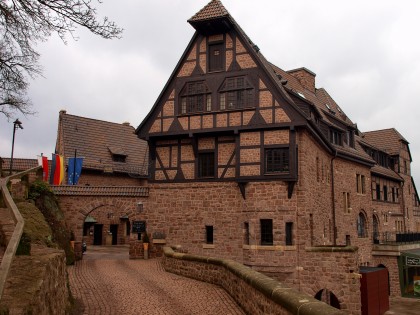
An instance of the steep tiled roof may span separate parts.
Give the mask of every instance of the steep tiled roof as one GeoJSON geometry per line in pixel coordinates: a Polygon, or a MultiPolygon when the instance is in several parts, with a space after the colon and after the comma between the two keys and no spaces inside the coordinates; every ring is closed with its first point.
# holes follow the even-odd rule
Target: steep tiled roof
{"type": "Polygon", "coordinates": [[[380,130],[374,131],[364,132],[363,135],[364,140],[370,144],[391,155],[395,155],[400,153],[400,141],[408,142],[395,128],[391,128],[389,129],[380,130]]]}
{"type": "Polygon", "coordinates": [[[135,135],[133,127],[128,124],[120,124],[93,119],[77,116],[67,114],[64,110],[60,112],[58,135],[56,147],[57,152],[64,155],[67,163],[69,157],[73,157],[77,149],[77,156],[84,157],[83,167],[87,169],[102,170],[114,172],[130,173],[143,176],[147,174],[148,157],[147,148],[147,142],[141,140],[135,135]],[[125,162],[117,162],[113,161],[113,154],[126,156],[125,162]]]}
{"type": "Polygon", "coordinates": [[[347,117],[344,112],[332,98],[327,92],[324,88],[316,89],[315,93],[307,89],[301,84],[299,80],[288,71],[286,71],[275,65],[271,64],[272,68],[277,75],[280,75],[282,80],[287,80],[287,84],[283,85],[286,89],[286,90],[303,95],[305,99],[317,107],[318,111],[321,115],[324,120],[330,121],[327,113],[333,116],[338,120],[347,125],[353,125],[352,121],[347,117]],[[326,105],[326,103],[330,108],[329,110],[326,105]]]}
{"type": "MultiPolygon", "coordinates": [[[[38,166],[38,161],[39,160],[35,159],[14,158],[13,159],[13,170],[16,171],[22,171],[30,169],[38,166]]],[[[5,158],[1,157],[2,163],[2,170],[6,170],[10,169],[10,158],[5,158]]]]}
{"type": "Polygon", "coordinates": [[[211,0],[207,5],[187,21],[192,22],[202,21],[228,16],[229,14],[228,12],[223,5],[219,0],[211,0]]]}

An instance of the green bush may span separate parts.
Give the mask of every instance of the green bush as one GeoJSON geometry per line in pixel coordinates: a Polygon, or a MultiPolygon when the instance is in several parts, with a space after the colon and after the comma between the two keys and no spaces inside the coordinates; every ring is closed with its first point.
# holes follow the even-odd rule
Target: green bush
{"type": "Polygon", "coordinates": [[[47,194],[49,195],[53,195],[53,193],[51,189],[49,184],[43,181],[36,180],[30,187],[29,190],[28,199],[36,200],[37,199],[43,195],[47,194]]]}

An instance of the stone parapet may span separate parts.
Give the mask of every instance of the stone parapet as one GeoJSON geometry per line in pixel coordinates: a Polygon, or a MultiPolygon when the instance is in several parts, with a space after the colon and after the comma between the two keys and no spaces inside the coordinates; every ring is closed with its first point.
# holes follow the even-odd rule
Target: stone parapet
{"type": "Polygon", "coordinates": [[[229,259],[220,259],[174,252],[172,248],[167,246],[163,248],[164,253],[163,266],[166,271],[202,281],[218,285],[224,288],[241,307],[248,314],[269,314],[334,315],[345,314],[345,313],[311,297],[303,293],[297,291],[248,267],[229,259]]]}

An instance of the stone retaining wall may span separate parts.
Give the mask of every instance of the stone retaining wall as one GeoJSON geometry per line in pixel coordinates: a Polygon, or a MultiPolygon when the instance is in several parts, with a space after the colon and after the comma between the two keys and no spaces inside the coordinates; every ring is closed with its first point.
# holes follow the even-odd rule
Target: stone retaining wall
{"type": "Polygon", "coordinates": [[[173,252],[172,248],[168,247],[164,247],[164,253],[163,266],[166,271],[218,285],[225,289],[247,314],[281,314],[318,315],[341,315],[345,313],[313,298],[305,294],[292,289],[277,281],[234,261],[227,259],[218,259],[173,252]]]}
{"type": "Polygon", "coordinates": [[[50,248],[38,247],[35,244],[35,248],[32,248],[30,256],[16,256],[11,270],[8,277],[0,305],[3,308],[9,309],[10,314],[49,314],[62,315],[66,314],[66,309],[69,305],[69,293],[67,285],[66,260],[64,251],[50,248]]]}

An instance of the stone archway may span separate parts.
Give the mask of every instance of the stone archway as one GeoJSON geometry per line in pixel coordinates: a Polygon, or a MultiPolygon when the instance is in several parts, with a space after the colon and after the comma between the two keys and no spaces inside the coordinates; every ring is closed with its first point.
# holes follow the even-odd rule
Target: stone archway
{"type": "Polygon", "coordinates": [[[83,234],[83,240],[89,245],[120,245],[127,244],[130,237],[130,232],[131,225],[130,220],[133,220],[134,215],[134,211],[123,207],[117,203],[111,202],[97,202],[97,201],[87,205],[83,209],[79,211],[79,220],[83,234]]]}
{"type": "Polygon", "coordinates": [[[339,300],[333,292],[327,289],[322,289],[316,293],[314,297],[318,300],[328,304],[335,308],[340,309],[341,309],[339,300]]]}

